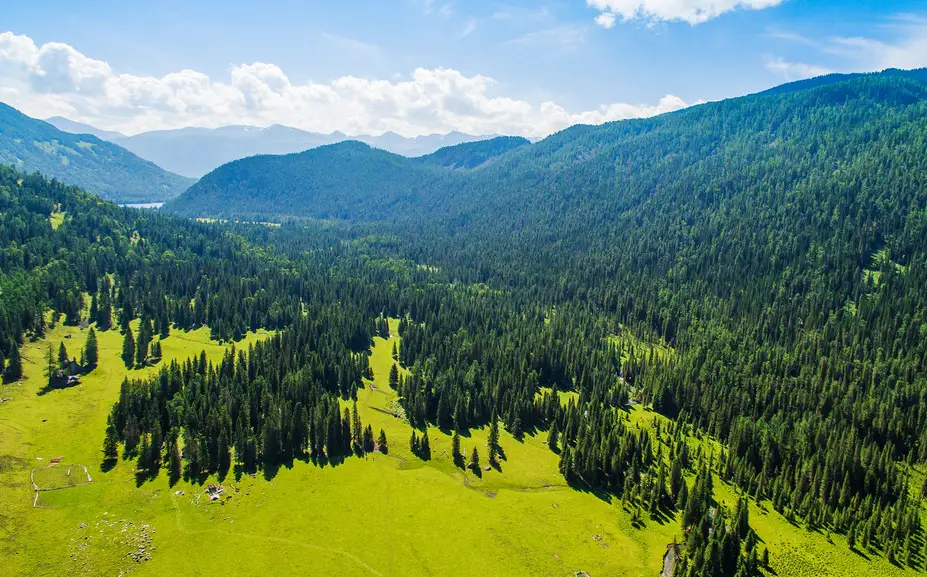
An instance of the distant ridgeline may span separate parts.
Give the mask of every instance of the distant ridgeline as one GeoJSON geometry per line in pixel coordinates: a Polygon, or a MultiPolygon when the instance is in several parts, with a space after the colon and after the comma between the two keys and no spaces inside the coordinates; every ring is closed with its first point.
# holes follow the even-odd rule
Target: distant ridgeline
{"type": "Polygon", "coordinates": [[[874,75],[834,76],[653,118],[569,129],[533,145],[514,138],[466,144],[412,160],[351,142],[291,155],[254,157],[222,166],[164,208],[184,215],[249,220],[288,220],[282,227],[204,224],[105,204],[78,190],[6,170],[1,173],[0,349],[8,357],[22,337],[44,331],[43,310],[50,307],[78,323],[84,292],[96,296],[98,325],[140,317],[155,332],[207,324],[217,337],[230,338],[259,326],[278,330],[272,339],[210,367],[202,358],[164,368],[154,380],[125,383],[107,430],[108,447],[121,441],[146,472],[168,463],[172,475],[198,476],[236,463],[251,469],[308,453],[322,459],[369,450],[370,433],[353,414],[339,413],[337,397],[349,398],[367,370],[365,351],[373,334],[389,331],[382,317],[401,318],[399,359],[410,375],[395,382],[406,417],[415,428],[490,427],[489,460],[497,453],[492,440],[500,423],[516,436],[545,429],[564,476],[574,485],[614,494],[654,514],[680,512],[686,536],[679,571],[688,576],[754,575],[760,561],[745,499],[730,511],[713,503],[713,472],[806,526],[841,533],[870,552],[923,568],[922,488],[910,488],[911,464],[927,462],[927,74],[895,71],[874,75]],[[673,419],[668,427],[647,432],[632,425],[622,410],[631,402],[642,402],[673,419]],[[556,391],[575,390],[577,400],[562,406],[556,391]],[[60,226],[50,227],[49,214],[64,212],[60,226]]]}
{"type": "MultiPolygon", "coordinates": [[[[490,406],[510,428],[545,427],[552,420],[531,401],[539,383],[578,389],[586,420],[575,428],[558,412],[567,472],[574,480],[620,491],[654,479],[628,467],[625,457],[651,441],[631,441],[611,409],[630,393],[665,414],[721,440],[727,448],[713,463],[722,476],[808,525],[844,533],[888,555],[921,560],[920,520],[904,464],[927,460],[927,70],[818,78],[746,97],[702,105],[654,118],[571,128],[537,143],[484,154],[482,162],[449,162],[463,170],[446,170],[450,158],[489,144],[465,145],[419,159],[406,159],[351,142],[282,157],[257,157],[231,163],[209,174],[166,208],[184,215],[267,220],[301,217],[330,220],[325,227],[358,237],[354,244],[374,257],[414,263],[461,288],[444,314],[389,296],[395,314],[410,316],[401,356],[417,385],[403,393],[413,423],[449,422],[460,404],[476,408],[468,424],[484,423],[490,406]],[[649,362],[639,356],[622,365],[628,388],[616,383],[617,354],[595,346],[620,329],[672,346],[676,354],[649,362]]],[[[290,224],[277,234],[292,239],[315,227],[290,224]]]]}

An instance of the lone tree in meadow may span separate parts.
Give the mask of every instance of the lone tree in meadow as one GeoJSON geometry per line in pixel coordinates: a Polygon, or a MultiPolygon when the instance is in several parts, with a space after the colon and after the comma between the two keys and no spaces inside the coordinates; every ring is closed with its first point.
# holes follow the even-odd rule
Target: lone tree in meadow
{"type": "Polygon", "coordinates": [[[455,430],[452,441],[452,455],[455,466],[462,466],[464,457],[461,453],[461,442],[459,432],[455,430]]]}
{"type": "Polygon", "coordinates": [[[88,370],[93,370],[98,365],[98,347],[96,335],[94,328],[90,327],[84,349],[84,359],[88,370]]]}
{"type": "Polygon", "coordinates": [[[60,341],[57,358],[59,366],[63,366],[69,359],[68,352],[64,343],[60,341]]]}
{"type": "Polygon", "coordinates": [[[479,470],[480,468],[479,455],[477,447],[474,446],[471,456],[469,465],[471,469],[475,470],[479,470]]]}

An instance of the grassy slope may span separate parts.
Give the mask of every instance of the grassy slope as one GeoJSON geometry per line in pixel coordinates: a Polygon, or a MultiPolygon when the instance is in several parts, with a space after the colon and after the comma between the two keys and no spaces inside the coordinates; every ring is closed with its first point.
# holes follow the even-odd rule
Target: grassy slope
{"type": "MultiPolygon", "coordinates": [[[[75,388],[37,396],[42,381],[41,358],[46,342],[25,346],[27,381],[0,389],[11,401],[0,404],[0,532],[0,562],[6,575],[116,575],[128,570],[137,575],[281,574],[398,575],[567,575],[582,569],[593,575],[654,575],[665,545],[679,532],[678,524],[649,522],[643,531],[634,528],[617,500],[609,504],[593,495],[568,489],[557,472],[557,459],[546,447],[546,433],[519,443],[503,431],[501,443],[508,457],[500,471],[483,472],[482,479],[456,469],[449,458],[451,436],[431,428],[432,461],[425,463],[409,454],[409,426],[375,409],[390,410],[395,394],[387,385],[393,340],[376,339],[371,360],[375,385],[358,393],[362,419],[387,433],[391,452],[321,468],[300,461],[269,480],[247,476],[223,481],[232,498],[221,505],[202,498],[202,488],[183,482],[170,489],[164,476],[136,488],[132,463],[121,461],[113,471],[100,473],[99,465],[105,419],[126,371],[119,360],[121,336],[114,331],[100,334],[101,367],[75,388]],[[52,509],[33,509],[28,470],[62,454],[66,462],[87,464],[95,481],[92,485],[43,494],[40,503],[52,509]],[[151,553],[151,560],[138,564],[126,555],[137,551],[140,543],[151,553]]],[[[763,538],[769,545],[775,569],[783,576],[821,574],[799,568],[796,560],[832,568],[831,575],[902,575],[882,560],[876,566],[846,552],[845,545],[830,546],[823,536],[792,527],[774,513],[752,517],[763,538]]],[[[186,334],[176,333],[163,342],[164,359],[185,358],[205,348],[211,358],[218,359],[225,347],[208,342],[205,329],[186,334]]],[[[74,327],[57,327],[49,336],[55,346],[67,333],[72,354],[83,344],[84,334],[74,327]]],[[[475,443],[485,459],[486,430],[477,430],[461,444],[468,453],[475,443]]],[[[653,414],[637,409],[630,416],[641,427],[651,426],[653,414]]],[[[732,503],[734,496],[729,488],[719,487],[719,498],[732,503]]]]}

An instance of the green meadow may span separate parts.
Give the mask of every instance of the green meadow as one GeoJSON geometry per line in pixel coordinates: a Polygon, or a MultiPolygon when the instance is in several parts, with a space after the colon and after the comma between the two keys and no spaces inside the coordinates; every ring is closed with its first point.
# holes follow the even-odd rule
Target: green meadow
{"type": "MultiPolygon", "coordinates": [[[[397,417],[396,393],[387,384],[393,346],[400,338],[375,339],[370,359],[374,377],[357,396],[362,421],[387,432],[389,455],[373,454],[322,467],[300,461],[271,475],[233,475],[224,478],[222,499],[210,501],[202,485],[182,481],[170,488],[166,473],[138,486],[132,461],[121,461],[107,473],[100,470],[105,421],[124,377],[158,370],[127,371],[120,359],[122,337],[116,330],[98,333],[101,365],[73,388],[43,392],[43,358],[47,346],[64,342],[72,356],[78,355],[87,333],[75,327],[58,326],[43,340],[24,346],[26,379],[0,390],[0,575],[442,575],[567,576],[583,570],[592,577],[657,575],[666,544],[682,537],[676,519],[661,524],[645,517],[643,526],[635,526],[620,501],[569,488],[558,473],[558,459],[546,446],[546,432],[518,441],[503,431],[501,442],[505,455],[500,470],[463,471],[452,464],[450,434],[430,428],[432,460],[425,462],[410,454],[410,426],[397,417]],[[29,473],[37,468],[37,478],[56,484],[84,471],[76,465],[86,465],[93,483],[55,491],[33,492],[29,473]],[[46,469],[55,457],[63,457],[60,465],[46,469]]],[[[869,560],[848,550],[845,541],[790,525],[776,513],[753,507],[751,521],[771,553],[773,573],[784,577],[812,575],[903,575],[914,571],[898,569],[876,556],[869,560]]],[[[162,341],[164,363],[201,353],[216,361],[229,346],[209,341],[206,328],[186,333],[176,331],[162,341]]],[[[466,455],[476,445],[485,459],[487,430],[475,430],[461,442],[466,455]]],[[[655,414],[636,408],[629,416],[640,427],[652,427],[655,414]]],[[[719,482],[717,500],[733,505],[737,494],[719,482]]],[[[248,334],[241,347],[268,334],[248,334]]]]}

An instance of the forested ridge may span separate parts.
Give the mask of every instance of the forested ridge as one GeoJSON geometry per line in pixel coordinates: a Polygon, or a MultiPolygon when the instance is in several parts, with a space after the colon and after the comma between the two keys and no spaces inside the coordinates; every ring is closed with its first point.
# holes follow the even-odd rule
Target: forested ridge
{"type": "MultiPolygon", "coordinates": [[[[261,326],[279,331],[271,341],[230,355],[217,367],[196,360],[163,368],[159,378],[126,384],[112,415],[109,436],[146,460],[146,469],[169,460],[180,437],[188,475],[231,466],[270,466],[304,454],[323,460],[370,450],[373,433],[339,409],[335,398],[350,399],[366,370],[364,353],[372,335],[388,331],[382,317],[399,318],[402,343],[395,358],[409,373],[394,380],[405,416],[415,428],[504,427],[517,437],[545,429],[567,479],[578,488],[606,491],[656,515],[679,510],[688,537],[679,575],[750,575],[762,564],[745,499],[731,512],[712,503],[712,472],[800,524],[848,535],[851,545],[921,569],[925,563],[920,512],[927,487],[910,487],[910,465],[927,460],[927,87],[922,71],[836,77],[648,119],[569,129],[536,144],[466,154],[465,170],[448,170],[449,151],[437,162],[405,159],[352,142],[283,157],[259,157],[229,164],[206,177],[170,208],[186,214],[285,220],[283,226],[208,225],[113,207],[62,185],[4,171],[4,213],[23,225],[4,230],[4,284],[17,287],[21,312],[5,315],[1,343],[41,331],[44,306],[79,320],[83,293],[111,300],[117,325],[139,316],[171,329],[207,324],[224,339],[261,326]],[[645,403],[673,421],[653,434],[628,425],[627,403],[645,403]],[[56,230],[47,224],[57,202],[67,216],[56,230]],[[691,439],[707,436],[721,442],[719,453],[691,439]],[[577,391],[577,402],[560,404],[556,391],[577,391]],[[641,341],[667,346],[671,353],[658,355],[641,341]],[[110,255],[96,238],[116,238],[110,255]],[[681,481],[684,471],[697,478],[692,486],[681,481]]],[[[489,462],[501,456],[491,441],[489,462]]]]}
{"type": "Polygon", "coordinates": [[[70,184],[78,185],[105,198],[121,202],[148,202],[163,201],[177,196],[195,181],[167,171],[117,145],[88,134],[73,134],[59,130],[47,122],[31,118],[0,101],[0,164],[9,164],[24,172],[37,171],[50,178],[54,177],[70,184]]]}

